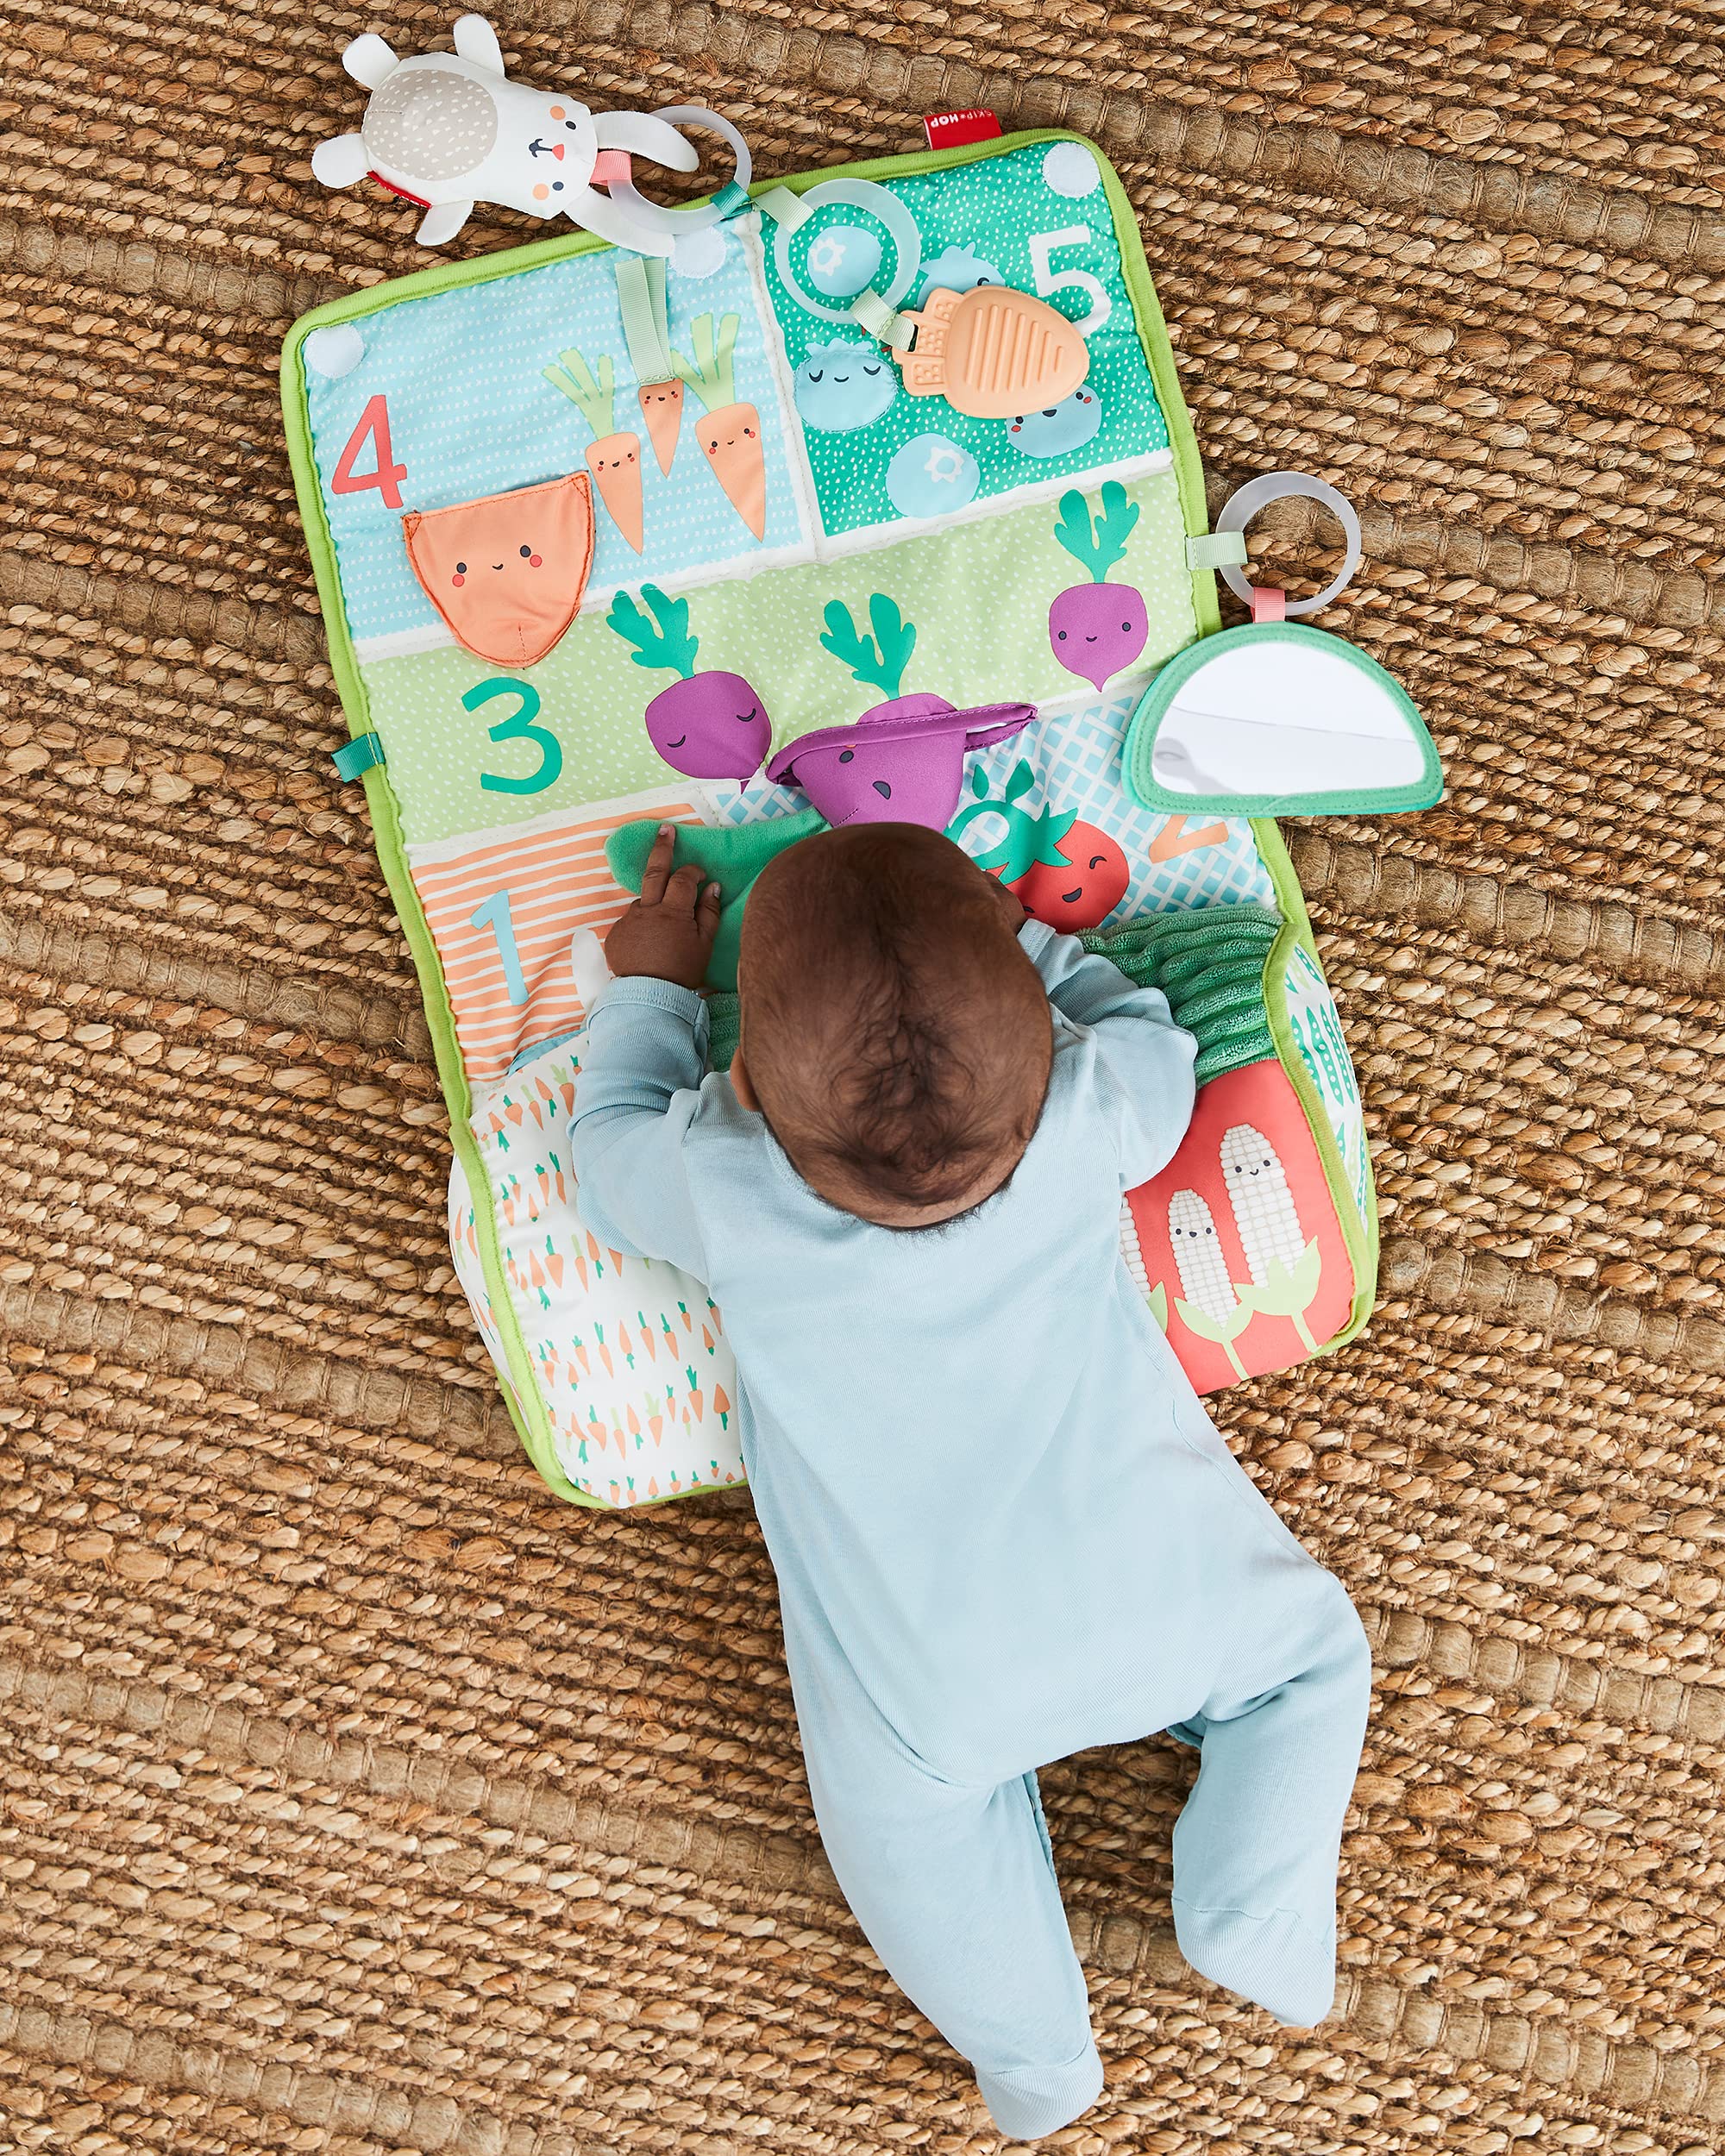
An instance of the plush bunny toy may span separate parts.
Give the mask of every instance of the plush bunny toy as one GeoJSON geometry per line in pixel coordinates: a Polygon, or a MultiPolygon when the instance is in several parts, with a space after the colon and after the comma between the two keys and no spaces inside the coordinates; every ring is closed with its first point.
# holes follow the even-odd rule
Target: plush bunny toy
{"type": "Polygon", "coordinates": [[[488,200],[545,220],[561,214],[605,240],[643,254],[668,255],[673,243],[671,232],[649,225],[593,184],[602,151],[621,152],[681,171],[694,170],[699,154],[674,126],[638,110],[597,114],[569,96],[538,91],[506,78],[497,35],[484,17],[470,13],[455,22],[454,53],[431,53],[400,60],[382,37],[369,33],[351,42],[342,57],[347,72],[373,92],[360,131],[325,140],[312,154],[313,172],[325,185],[342,189],[368,176],[427,210],[416,236],[427,248],[444,244],[460,231],[478,200],[488,200]]]}

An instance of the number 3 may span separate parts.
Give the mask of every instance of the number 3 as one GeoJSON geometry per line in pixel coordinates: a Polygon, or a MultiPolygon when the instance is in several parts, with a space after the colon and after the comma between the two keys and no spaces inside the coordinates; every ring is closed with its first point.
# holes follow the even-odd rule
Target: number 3
{"type": "Polygon", "coordinates": [[[1035,290],[1044,298],[1060,290],[1082,291],[1091,301],[1088,313],[1074,320],[1074,325],[1086,338],[1101,328],[1112,314],[1112,302],[1099,279],[1088,271],[1075,268],[1054,269],[1050,257],[1056,249],[1089,245],[1092,236],[1088,224],[1082,223],[1031,235],[1028,242],[1032,263],[1035,290]]]}
{"type": "Polygon", "coordinates": [[[531,741],[539,750],[541,760],[537,770],[524,778],[482,773],[480,781],[482,789],[517,794],[531,794],[553,785],[561,772],[563,754],[560,742],[551,731],[535,724],[543,703],[538,693],[530,684],[511,678],[498,678],[477,685],[464,694],[460,701],[471,712],[499,696],[512,695],[519,699],[518,710],[488,730],[490,741],[499,743],[518,740],[531,741]]]}

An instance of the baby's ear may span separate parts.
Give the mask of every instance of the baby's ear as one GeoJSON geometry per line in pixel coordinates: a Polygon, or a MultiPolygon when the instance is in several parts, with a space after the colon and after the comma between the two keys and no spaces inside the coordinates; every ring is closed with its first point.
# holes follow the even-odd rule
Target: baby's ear
{"type": "Polygon", "coordinates": [[[762,1111],[746,1067],[740,1044],[732,1057],[729,1069],[729,1075],[740,1106],[749,1113],[760,1114],[762,1111]]]}

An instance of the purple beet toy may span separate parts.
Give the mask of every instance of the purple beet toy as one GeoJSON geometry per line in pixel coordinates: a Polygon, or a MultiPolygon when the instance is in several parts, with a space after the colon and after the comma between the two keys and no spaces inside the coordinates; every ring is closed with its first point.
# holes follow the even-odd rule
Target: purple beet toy
{"type": "Polygon", "coordinates": [[[1147,608],[1143,596],[1135,587],[1106,582],[1106,572],[1120,559],[1140,513],[1119,481],[1104,482],[1095,523],[1082,492],[1075,488],[1062,496],[1056,536],[1060,544],[1088,571],[1091,581],[1070,587],[1056,597],[1050,611],[1050,642],[1061,665],[1101,689],[1111,677],[1131,666],[1142,652],[1148,638],[1147,608]]]}
{"type": "Polygon", "coordinates": [[[695,671],[698,642],[688,631],[688,600],[670,599],[655,586],[644,585],[641,591],[651,617],[624,592],[618,592],[607,617],[610,628],[635,649],[631,656],[643,667],[674,669],[681,678],[654,698],[645,709],[644,722],[655,749],[673,769],[698,779],[735,778],[744,781],[755,773],[771,743],[771,725],[761,700],[748,680],[727,670],[695,671]]]}
{"type": "Polygon", "coordinates": [[[869,604],[873,637],[862,635],[842,602],[828,604],[822,644],[850,667],[854,679],[885,691],[889,700],[866,711],[854,724],[819,730],[793,742],[769,761],[766,775],[772,783],[797,785],[830,824],[877,821],[912,822],[944,830],[957,803],[965,752],[1009,738],[1036,716],[1033,705],[1013,702],[961,711],[943,698],[925,693],[898,694],[915,639],[914,626],[904,621],[894,600],[875,592],[869,604]]]}

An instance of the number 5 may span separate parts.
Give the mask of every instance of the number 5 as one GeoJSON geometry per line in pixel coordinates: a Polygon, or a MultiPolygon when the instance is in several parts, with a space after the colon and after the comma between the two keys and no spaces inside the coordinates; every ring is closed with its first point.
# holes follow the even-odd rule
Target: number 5
{"type": "Polygon", "coordinates": [[[1091,302],[1089,311],[1073,324],[1086,338],[1101,328],[1112,314],[1112,302],[1099,279],[1089,272],[1076,268],[1053,269],[1051,258],[1055,249],[1089,245],[1092,236],[1088,224],[1080,223],[1059,229],[1032,235],[1028,242],[1032,263],[1035,291],[1044,298],[1058,291],[1070,289],[1084,291],[1091,302]]]}

